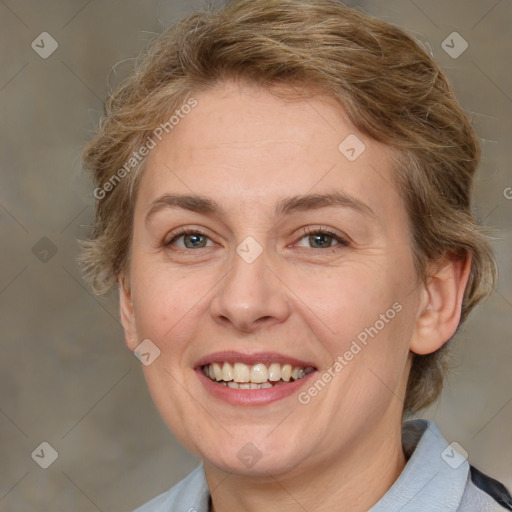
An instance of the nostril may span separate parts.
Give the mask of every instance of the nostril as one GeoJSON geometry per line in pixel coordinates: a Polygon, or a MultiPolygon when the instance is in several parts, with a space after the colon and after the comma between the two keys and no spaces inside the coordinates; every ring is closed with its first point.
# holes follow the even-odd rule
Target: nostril
{"type": "Polygon", "coordinates": [[[273,319],[274,318],[270,315],[266,315],[256,319],[253,325],[256,326],[264,326],[268,323],[270,323],[273,319]]]}
{"type": "Polygon", "coordinates": [[[230,323],[230,321],[228,317],[224,315],[221,315],[220,314],[219,319],[222,323],[230,323]]]}
{"type": "Polygon", "coordinates": [[[241,308],[240,310],[234,311],[232,315],[224,311],[223,314],[220,312],[213,317],[217,323],[225,328],[234,328],[239,331],[249,333],[262,328],[268,327],[280,321],[280,319],[272,314],[268,315],[261,315],[257,312],[251,313],[248,308],[241,308]]]}

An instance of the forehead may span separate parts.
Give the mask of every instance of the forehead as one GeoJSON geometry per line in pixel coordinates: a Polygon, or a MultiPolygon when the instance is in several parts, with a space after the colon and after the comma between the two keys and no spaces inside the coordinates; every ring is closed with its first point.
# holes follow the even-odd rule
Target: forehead
{"type": "Polygon", "coordinates": [[[341,106],[332,98],[325,96],[309,96],[301,100],[286,100],[262,89],[227,82],[209,91],[193,96],[198,105],[181,118],[169,134],[165,135],[148,156],[138,195],[139,208],[147,209],[152,201],[164,193],[200,194],[218,199],[227,208],[264,208],[268,205],[277,203],[283,196],[343,192],[366,203],[389,209],[403,207],[392,180],[391,149],[361,134],[350,122],[341,106]]]}

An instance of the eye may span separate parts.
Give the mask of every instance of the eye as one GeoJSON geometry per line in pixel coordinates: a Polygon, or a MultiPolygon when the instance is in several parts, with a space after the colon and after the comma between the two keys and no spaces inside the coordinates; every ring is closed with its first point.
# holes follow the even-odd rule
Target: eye
{"type": "MultiPolygon", "coordinates": [[[[319,228],[309,227],[304,230],[305,234],[300,238],[296,245],[319,250],[332,248],[338,245],[345,246],[349,245],[348,241],[340,235],[326,228],[319,228]]],[[[209,239],[208,235],[197,229],[188,229],[184,228],[172,234],[170,239],[163,244],[167,247],[172,246],[182,250],[191,249],[199,249],[217,245],[209,239]]]]}
{"type": "Polygon", "coordinates": [[[328,249],[337,245],[348,246],[348,242],[341,236],[325,228],[315,228],[309,227],[305,230],[306,234],[302,237],[296,245],[309,247],[315,249],[328,249]],[[304,243],[300,242],[304,241],[304,243]]]}
{"type": "Polygon", "coordinates": [[[176,246],[180,249],[192,249],[203,248],[215,245],[208,237],[207,235],[196,229],[184,229],[175,234],[164,244],[166,247],[172,245],[176,246]]]}

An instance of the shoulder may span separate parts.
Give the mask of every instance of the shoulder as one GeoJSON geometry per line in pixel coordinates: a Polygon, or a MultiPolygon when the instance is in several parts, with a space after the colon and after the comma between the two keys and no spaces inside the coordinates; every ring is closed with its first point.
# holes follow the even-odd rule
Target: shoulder
{"type": "Polygon", "coordinates": [[[371,512],[429,512],[433,510],[447,512],[497,512],[512,511],[512,499],[509,492],[504,485],[471,466],[464,456],[458,453],[444,438],[434,422],[416,419],[403,424],[402,439],[403,449],[407,459],[406,466],[397,480],[379,502],[372,507],[371,512]]]}
{"type": "Polygon", "coordinates": [[[210,496],[204,472],[204,466],[201,464],[185,478],[169,490],[159,495],[135,510],[134,512],[171,512],[175,510],[182,510],[185,512],[208,512],[209,500],[210,496]]]}
{"type": "Polygon", "coordinates": [[[500,482],[482,472],[473,466],[470,466],[470,472],[460,506],[459,512],[474,511],[477,505],[480,512],[503,512],[506,510],[512,511],[512,497],[506,487],[500,482]]]}

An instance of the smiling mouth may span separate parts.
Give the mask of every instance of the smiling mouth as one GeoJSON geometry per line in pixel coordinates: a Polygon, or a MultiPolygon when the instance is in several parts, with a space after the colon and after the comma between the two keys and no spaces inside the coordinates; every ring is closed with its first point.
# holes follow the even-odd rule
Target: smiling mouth
{"type": "Polygon", "coordinates": [[[299,380],[316,369],[311,366],[305,367],[293,366],[289,364],[272,363],[268,364],[260,363],[253,365],[248,365],[238,362],[232,364],[228,362],[215,362],[201,366],[202,373],[212,381],[220,385],[235,389],[261,389],[270,388],[277,385],[284,385],[299,380]]]}

